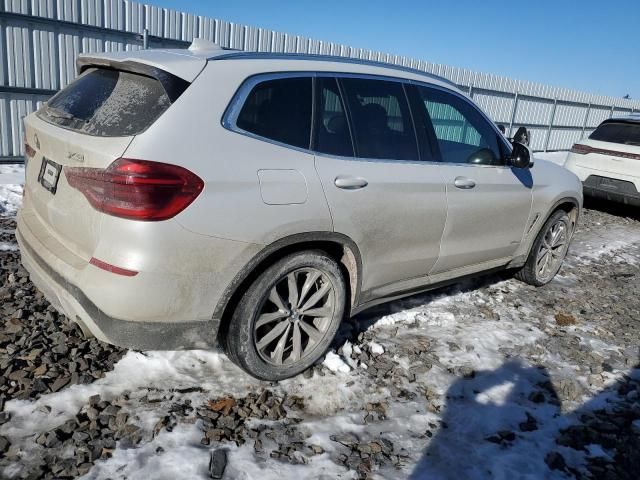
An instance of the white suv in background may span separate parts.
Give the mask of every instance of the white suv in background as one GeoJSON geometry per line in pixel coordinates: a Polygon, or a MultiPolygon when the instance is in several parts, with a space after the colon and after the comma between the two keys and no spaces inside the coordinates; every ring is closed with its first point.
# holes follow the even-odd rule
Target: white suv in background
{"type": "Polygon", "coordinates": [[[576,174],[582,181],[585,194],[591,196],[624,203],[629,205],[640,206],[640,113],[629,116],[609,119],[603,122],[589,137],[574,145],[567,158],[565,167],[576,174]]]}
{"type": "Polygon", "coordinates": [[[538,287],[550,281],[562,266],[582,204],[581,184],[575,175],[546,161],[530,162],[530,149],[518,143],[510,144],[480,109],[450,82],[414,70],[346,58],[226,51],[212,45],[207,49],[122,52],[80,57],[79,78],[25,120],[27,163],[25,195],[16,230],[23,261],[33,281],[56,307],[103,341],[138,349],[211,348],[220,342],[234,361],[257,378],[275,380],[298,374],[318,360],[330,345],[343,318],[381,302],[433,288],[465,276],[495,269],[515,269],[519,278],[538,287]]]}

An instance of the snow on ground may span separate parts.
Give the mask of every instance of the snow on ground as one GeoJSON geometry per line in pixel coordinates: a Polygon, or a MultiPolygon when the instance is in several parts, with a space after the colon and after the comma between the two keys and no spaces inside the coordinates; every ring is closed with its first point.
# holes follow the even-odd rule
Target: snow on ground
{"type": "Polygon", "coordinates": [[[24,165],[0,165],[0,216],[7,216],[14,215],[22,200],[22,186],[24,182],[24,165]]]}
{"type": "MultiPolygon", "coordinates": [[[[311,458],[311,465],[297,465],[268,458],[256,458],[252,441],[240,446],[226,443],[229,461],[225,478],[241,480],[303,478],[332,479],[358,478],[356,473],[333,461],[343,448],[330,437],[339,433],[350,433],[364,439],[384,437],[407,456],[400,468],[383,467],[371,478],[452,478],[481,479],[499,471],[500,478],[567,478],[560,470],[549,470],[543,452],[560,449],[565,459],[574,469],[583,465],[587,456],[607,456],[600,445],[593,445],[584,453],[555,445],[555,437],[571,420],[571,409],[579,412],[586,400],[594,405],[605,400],[596,392],[620,380],[629,370],[617,369],[602,373],[604,385],[589,386],[589,379],[563,356],[544,349],[544,344],[558,336],[553,318],[540,313],[541,304],[534,301],[534,290],[512,279],[491,278],[463,282],[455,287],[394,302],[380,311],[366,312],[353,320],[353,328],[362,332],[327,354],[322,367],[316,367],[310,377],[303,375],[278,383],[261,382],[246,375],[221,353],[204,351],[127,353],[104,377],[86,385],[74,385],[33,401],[11,400],[4,409],[11,414],[11,421],[0,427],[0,433],[24,448],[23,464],[41,455],[32,438],[72,418],[96,393],[107,399],[127,397],[127,411],[145,431],[151,431],[173,403],[189,401],[196,407],[227,394],[238,398],[267,387],[277,395],[303,397],[305,409],[293,415],[301,419],[297,426],[312,434],[306,441],[323,448],[324,452],[311,458]],[[577,396],[575,401],[561,407],[550,390],[543,395],[550,401],[530,401],[550,379],[550,375],[563,375],[587,386],[592,398],[577,396]],[[371,370],[380,368],[380,358],[406,373],[392,381],[381,381],[371,370]],[[385,414],[374,421],[363,421],[365,404],[385,403],[385,414]],[[524,434],[522,425],[532,414],[537,428],[524,434]],[[151,394],[166,398],[156,402],[144,401],[151,394]],[[179,393],[179,389],[195,388],[195,392],[179,393]]],[[[206,478],[211,447],[201,445],[200,421],[193,418],[143,441],[137,448],[118,447],[109,459],[98,461],[84,478],[152,478],[157,479],[206,478]]],[[[580,283],[573,269],[597,264],[605,255],[633,266],[640,259],[640,231],[634,226],[620,225],[613,228],[593,229],[576,239],[566,268],[552,284],[551,289],[566,290],[580,283]]],[[[604,358],[620,350],[610,338],[598,334],[598,326],[587,324],[567,327],[591,351],[604,358]]],[[[0,196],[7,214],[19,204],[20,167],[10,171],[2,170],[0,196]]],[[[536,154],[561,165],[565,154],[536,154]]],[[[4,469],[4,475],[17,474],[17,466],[4,469]]]]}

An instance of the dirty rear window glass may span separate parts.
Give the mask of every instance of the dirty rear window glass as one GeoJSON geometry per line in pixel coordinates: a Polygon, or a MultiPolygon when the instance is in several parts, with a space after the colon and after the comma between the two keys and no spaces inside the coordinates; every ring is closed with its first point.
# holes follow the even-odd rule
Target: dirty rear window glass
{"type": "Polygon", "coordinates": [[[158,79],[140,74],[110,69],[96,68],[86,72],[74,82],[54,96],[40,111],[39,115],[47,121],[68,129],[94,136],[107,137],[135,135],[145,130],[151,125],[170,107],[172,102],[163,85],[158,79]]]}
{"type": "Polygon", "coordinates": [[[598,127],[591,135],[589,138],[594,140],[629,145],[640,146],[640,123],[614,122],[605,122],[598,127]]]}

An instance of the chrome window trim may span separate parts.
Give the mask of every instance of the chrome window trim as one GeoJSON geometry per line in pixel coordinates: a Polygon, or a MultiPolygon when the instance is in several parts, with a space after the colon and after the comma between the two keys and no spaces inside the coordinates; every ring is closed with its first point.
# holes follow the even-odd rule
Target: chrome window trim
{"type": "Polygon", "coordinates": [[[510,169],[510,165],[487,165],[466,163],[462,162],[456,163],[448,163],[439,161],[423,160],[404,160],[338,156],[316,151],[310,148],[302,148],[281,142],[249,132],[237,126],[237,120],[241,110],[248,96],[256,85],[265,81],[283,78],[317,78],[322,77],[345,78],[355,78],[398,82],[399,83],[437,89],[456,96],[466,102],[480,114],[482,118],[490,124],[498,139],[510,152],[512,148],[507,140],[497,127],[477,105],[463,94],[442,86],[420,81],[376,74],[368,74],[348,72],[322,72],[301,70],[301,71],[269,72],[255,74],[246,78],[233,96],[222,117],[221,124],[226,130],[281,147],[291,149],[302,153],[338,159],[353,160],[371,162],[384,162],[459,166],[510,169]]]}

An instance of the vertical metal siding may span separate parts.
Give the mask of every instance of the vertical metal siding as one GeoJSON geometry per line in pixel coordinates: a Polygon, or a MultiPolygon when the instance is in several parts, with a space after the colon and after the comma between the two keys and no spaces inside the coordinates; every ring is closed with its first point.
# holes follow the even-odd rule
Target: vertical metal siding
{"type": "Polygon", "coordinates": [[[53,91],[65,87],[75,77],[75,59],[80,52],[135,50],[141,48],[141,34],[147,29],[152,47],[164,46],[163,39],[188,42],[195,37],[203,37],[227,47],[253,51],[322,54],[378,61],[409,67],[444,77],[455,83],[478,103],[494,121],[511,127],[511,134],[522,124],[530,129],[534,149],[566,149],[585,135],[589,135],[601,121],[613,115],[621,115],[640,110],[640,102],[586,93],[503,77],[401,56],[312,39],[180,12],[126,0],[0,0],[0,156],[18,156],[22,154],[22,117],[31,112],[53,91]]]}

